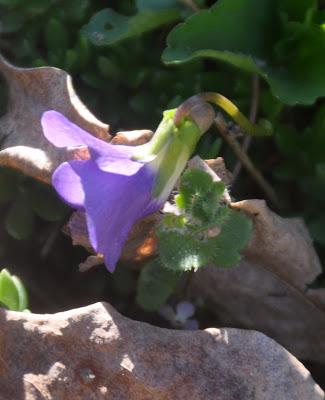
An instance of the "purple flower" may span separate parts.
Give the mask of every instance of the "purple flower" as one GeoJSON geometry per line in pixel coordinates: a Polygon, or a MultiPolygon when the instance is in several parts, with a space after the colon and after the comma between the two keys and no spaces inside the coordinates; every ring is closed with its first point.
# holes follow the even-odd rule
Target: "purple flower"
{"type": "Polygon", "coordinates": [[[45,137],[54,145],[61,148],[87,146],[91,158],[84,160],[72,160],[61,164],[54,172],[52,179],[54,187],[63,200],[72,207],[85,213],[90,241],[95,251],[104,255],[105,263],[109,271],[113,272],[129,232],[131,228],[137,221],[160,208],[166,200],[201,135],[200,129],[193,122],[186,120],[180,128],[176,128],[173,121],[174,111],[165,112],[163,120],[152,140],[147,144],[140,146],[134,146],[112,145],[93,136],[74,124],[61,114],[55,111],[48,111],[43,114],[41,121],[45,137]]]}
{"type": "Polygon", "coordinates": [[[168,321],[169,321],[172,326],[176,328],[179,328],[187,330],[195,330],[199,329],[199,325],[197,320],[192,318],[195,313],[195,308],[193,304],[187,301],[184,301],[177,303],[175,312],[170,305],[163,305],[159,311],[159,314],[168,321]]]}

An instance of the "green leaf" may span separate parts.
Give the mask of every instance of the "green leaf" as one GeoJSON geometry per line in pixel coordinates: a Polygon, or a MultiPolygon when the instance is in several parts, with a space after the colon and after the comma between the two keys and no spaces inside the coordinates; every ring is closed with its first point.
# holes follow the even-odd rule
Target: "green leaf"
{"type": "Polygon", "coordinates": [[[28,299],[26,290],[21,281],[18,277],[12,275],[4,268],[0,273],[0,303],[3,304],[11,310],[18,311],[23,311],[27,309],[28,305],[28,299]]]}
{"type": "Polygon", "coordinates": [[[0,0],[0,5],[3,6],[10,7],[14,7],[23,1],[24,0],[0,0]]]}
{"type": "Polygon", "coordinates": [[[177,0],[136,0],[137,8],[139,11],[148,10],[152,10],[157,11],[167,9],[179,8],[181,3],[177,0]]]}
{"type": "Polygon", "coordinates": [[[66,216],[69,209],[59,198],[53,189],[47,187],[42,185],[34,185],[28,194],[29,198],[29,204],[32,210],[40,217],[48,221],[52,222],[60,220],[66,216]]]}
{"type": "Polygon", "coordinates": [[[144,266],[141,271],[138,282],[137,291],[137,303],[143,308],[149,311],[156,311],[163,305],[174,290],[181,275],[162,267],[158,259],[154,259],[144,266]]]}
{"type": "Polygon", "coordinates": [[[304,22],[306,20],[306,16],[311,12],[317,8],[317,0],[280,0],[279,3],[279,8],[281,13],[288,19],[300,22],[304,22]]]}
{"type": "Polygon", "coordinates": [[[25,196],[20,196],[14,203],[10,209],[6,217],[5,224],[6,229],[9,234],[14,238],[18,240],[26,239],[32,234],[34,226],[34,217],[33,212],[25,196]]]}
{"type": "Polygon", "coordinates": [[[60,7],[58,7],[58,13],[62,14],[68,19],[74,22],[78,22],[80,21],[85,17],[90,4],[90,0],[68,0],[70,1],[65,1],[61,2],[60,7]]]}
{"type": "Polygon", "coordinates": [[[181,232],[160,228],[157,232],[158,240],[159,238],[158,249],[160,259],[165,268],[175,271],[188,271],[193,269],[196,270],[206,264],[209,260],[208,249],[206,242],[202,241],[190,234],[185,232],[181,232]]]}
{"type": "Polygon", "coordinates": [[[12,275],[14,276],[11,276],[13,282],[15,286],[18,297],[19,305],[18,311],[23,311],[27,310],[28,304],[28,297],[27,292],[23,284],[20,279],[16,276],[12,275]]]}
{"type": "Polygon", "coordinates": [[[97,63],[98,69],[102,77],[113,80],[114,81],[118,80],[121,72],[119,66],[114,63],[110,58],[103,56],[99,56],[97,60],[97,63]]]}
{"type": "Polygon", "coordinates": [[[68,49],[68,32],[64,25],[60,21],[56,19],[50,19],[46,27],[45,37],[47,48],[51,51],[56,51],[58,48],[61,51],[68,49]]]}
{"type": "Polygon", "coordinates": [[[80,34],[78,38],[77,43],[74,49],[77,52],[78,56],[78,60],[81,69],[85,68],[89,61],[91,56],[90,45],[88,39],[84,36],[80,34]]]}
{"type": "Polygon", "coordinates": [[[163,54],[163,60],[168,63],[174,63],[183,62],[195,57],[207,56],[226,61],[249,71],[258,70],[254,58],[264,61],[269,58],[272,44],[275,38],[274,22],[276,18],[274,1],[266,0],[225,0],[220,0],[208,10],[204,10],[192,16],[184,23],[179,25],[171,31],[167,39],[168,47],[163,54]]]}
{"type": "Polygon", "coordinates": [[[1,169],[0,172],[0,202],[6,202],[12,199],[16,196],[18,192],[19,184],[21,177],[16,171],[8,169],[1,169]]]}
{"type": "Polygon", "coordinates": [[[123,40],[128,39],[146,32],[150,31],[163,25],[171,23],[179,19],[179,13],[173,9],[163,10],[155,12],[150,10],[144,10],[132,16],[128,16],[122,15],[110,9],[103,9],[92,17],[87,25],[83,27],[82,31],[95,46],[108,46],[123,40]]]}
{"type": "Polygon", "coordinates": [[[308,227],[311,235],[314,240],[323,245],[325,245],[325,217],[324,215],[320,215],[317,219],[314,219],[308,222],[308,227]]]}
{"type": "Polygon", "coordinates": [[[176,204],[180,209],[181,215],[166,214],[155,232],[159,240],[158,245],[159,257],[162,265],[168,269],[176,271],[183,271],[196,270],[210,262],[214,262],[221,267],[227,267],[237,264],[240,259],[240,252],[247,243],[250,237],[252,226],[251,221],[244,215],[231,209],[221,202],[225,187],[222,182],[214,182],[207,172],[196,169],[190,169],[185,172],[181,178],[179,189],[180,193],[176,198],[176,204]]]}
{"type": "Polygon", "coordinates": [[[5,305],[11,310],[15,310],[18,311],[20,303],[19,302],[19,297],[18,292],[17,292],[15,283],[14,283],[10,274],[6,269],[3,269],[0,273],[0,302],[5,305]]]}
{"type": "Polygon", "coordinates": [[[314,1],[299,0],[295,8],[288,0],[279,12],[277,0],[220,0],[209,10],[204,10],[194,15],[184,23],[179,25],[172,30],[167,39],[168,46],[163,53],[163,60],[167,63],[181,63],[197,57],[207,57],[226,62],[247,71],[257,73],[268,82],[274,95],[284,103],[292,105],[299,103],[306,104],[312,104],[318,97],[325,96],[325,39],[323,27],[312,22],[308,16],[314,7],[314,1]],[[302,12],[306,14],[303,19],[308,20],[308,24],[300,21],[302,12]]]}
{"type": "Polygon", "coordinates": [[[252,230],[252,221],[239,211],[230,210],[225,221],[220,234],[214,238],[209,239],[209,249],[211,257],[211,261],[219,267],[230,267],[237,264],[240,260],[240,251],[248,244],[252,230]]]}
{"type": "Polygon", "coordinates": [[[177,203],[178,207],[183,208],[194,217],[199,219],[203,222],[208,222],[214,219],[215,215],[215,208],[211,207],[211,203],[217,205],[225,190],[225,186],[223,182],[214,182],[211,176],[207,173],[198,169],[189,169],[183,174],[180,185],[180,193],[177,199],[177,203]]]}
{"type": "Polygon", "coordinates": [[[0,23],[0,32],[1,34],[6,33],[14,33],[21,29],[24,26],[25,20],[24,16],[18,13],[14,10],[10,10],[6,9],[5,10],[1,10],[0,23]]]}

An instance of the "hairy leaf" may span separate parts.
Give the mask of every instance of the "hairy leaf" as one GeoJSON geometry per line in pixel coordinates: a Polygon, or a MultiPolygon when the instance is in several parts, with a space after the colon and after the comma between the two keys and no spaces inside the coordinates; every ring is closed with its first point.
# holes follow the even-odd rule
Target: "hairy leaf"
{"type": "Polygon", "coordinates": [[[208,246],[199,240],[194,236],[185,232],[176,232],[178,231],[159,229],[158,234],[159,242],[158,247],[160,260],[165,267],[171,270],[178,271],[188,271],[193,269],[196,270],[200,267],[204,266],[209,260],[208,251],[208,246]]]}
{"type": "Polygon", "coordinates": [[[187,271],[192,269],[196,270],[209,262],[213,262],[220,267],[227,267],[237,264],[240,260],[240,252],[249,241],[252,224],[246,216],[230,208],[222,202],[225,186],[222,181],[214,181],[208,172],[198,169],[189,169],[183,174],[179,187],[180,194],[176,198],[176,204],[180,210],[181,215],[166,214],[157,231],[159,256],[162,263],[166,268],[177,271],[187,271]]]}
{"type": "Polygon", "coordinates": [[[243,214],[237,211],[230,210],[227,216],[221,232],[216,238],[210,239],[210,244],[209,249],[212,250],[211,257],[211,261],[219,267],[229,267],[238,263],[241,257],[239,252],[246,246],[250,238],[252,230],[252,222],[243,214]]]}

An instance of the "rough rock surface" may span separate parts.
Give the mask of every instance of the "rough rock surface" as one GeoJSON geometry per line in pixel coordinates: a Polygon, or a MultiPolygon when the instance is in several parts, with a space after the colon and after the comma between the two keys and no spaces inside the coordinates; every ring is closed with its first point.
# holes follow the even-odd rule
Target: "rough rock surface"
{"type": "Polygon", "coordinates": [[[317,400],[324,399],[324,393],[314,382],[305,367],[293,356],[271,339],[258,332],[235,329],[210,329],[203,331],[174,331],[155,327],[123,317],[107,304],[99,303],[86,307],[52,315],[40,315],[0,310],[0,371],[1,375],[0,400],[68,399],[81,400],[103,399],[126,400],[176,400],[180,399],[207,400],[317,400]]]}

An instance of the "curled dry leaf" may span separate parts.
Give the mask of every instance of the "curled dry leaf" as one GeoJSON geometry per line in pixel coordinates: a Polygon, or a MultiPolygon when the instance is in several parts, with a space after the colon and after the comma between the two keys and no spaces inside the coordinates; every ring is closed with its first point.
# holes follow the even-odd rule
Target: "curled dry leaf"
{"type": "Polygon", "coordinates": [[[144,144],[148,142],[151,138],[153,134],[154,133],[150,130],[135,130],[133,131],[119,132],[112,138],[111,143],[113,144],[124,145],[135,146],[144,144]]]}
{"type": "Polygon", "coordinates": [[[79,99],[74,90],[71,77],[65,71],[52,67],[30,68],[32,69],[16,68],[9,63],[0,55],[0,72],[5,79],[8,86],[9,97],[6,114],[0,119],[0,138],[1,142],[0,165],[13,167],[31,176],[49,183],[52,171],[66,158],[65,151],[56,148],[43,137],[40,121],[41,116],[44,111],[53,109],[62,113],[72,121],[101,139],[109,140],[108,125],[102,123],[96,119],[79,99]]]}
{"type": "Polygon", "coordinates": [[[302,220],[295,218],[283,218],[270,211],[264,200],[246,200],[231,204],[232,207],[242,211],[252,219],[255,228],[253,236],[243,255],[242,262],[236,267],[228,269],[221,269],[211,265],[198,271],[195,275],[192,284],[192,293],[202,298],[215,314],[221,326],[232,326],[258,330],[266,334],[276,340],[299,358],[325,363],[325,291],[321,289],[308,289],[308,285],[321,273],[321,266],[308,232],[302,220]]]}

